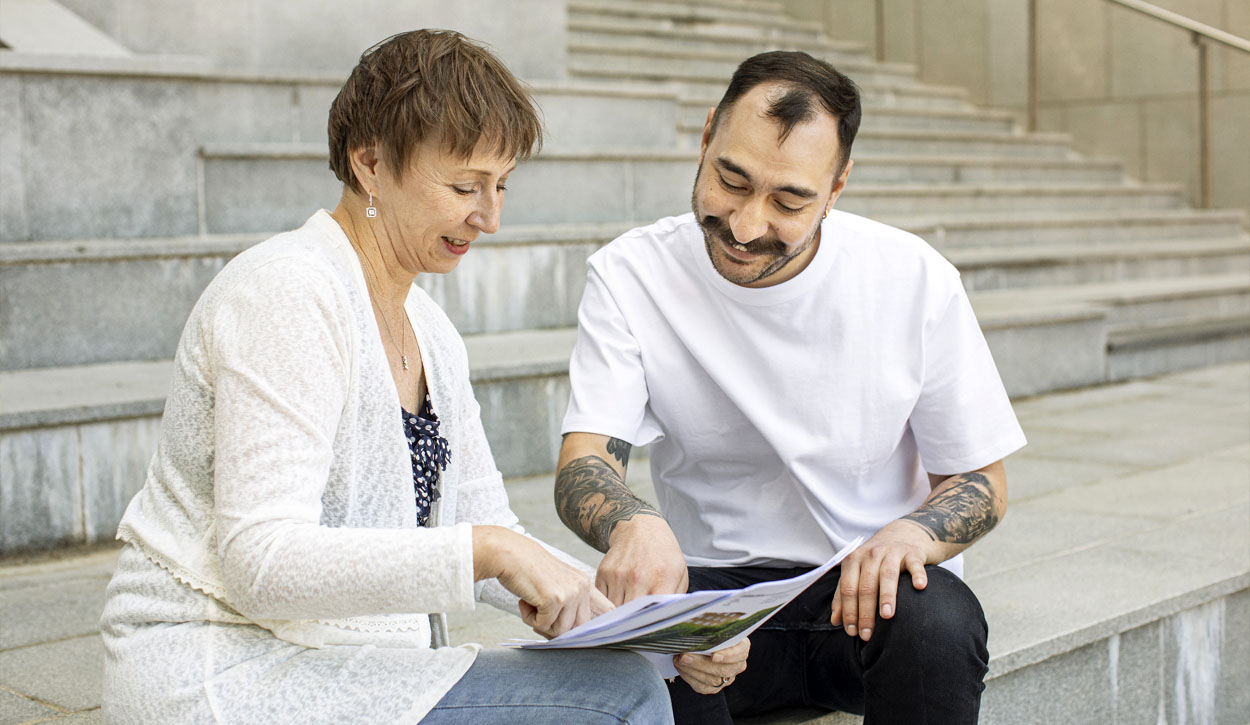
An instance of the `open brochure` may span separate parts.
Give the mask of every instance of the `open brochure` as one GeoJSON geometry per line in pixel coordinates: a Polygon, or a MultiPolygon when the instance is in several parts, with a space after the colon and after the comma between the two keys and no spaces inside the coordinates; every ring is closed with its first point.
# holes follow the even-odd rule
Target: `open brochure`
{"type": "Polygon", "coordinates": [[[652,655],[648,657],[666,677],[674,673],[670,655],[687,652],[703,653],[731,646],[739,642],[841,561],[863,541],[861,536],[845,546],[823,565],[795,578],[760,583],[738,590],[712,590],[670,595],[651,595],[640,597],[550,640],[513,640],[503,645],[531,649],[553,649],[598,647],[633,650],[652,655]]]}

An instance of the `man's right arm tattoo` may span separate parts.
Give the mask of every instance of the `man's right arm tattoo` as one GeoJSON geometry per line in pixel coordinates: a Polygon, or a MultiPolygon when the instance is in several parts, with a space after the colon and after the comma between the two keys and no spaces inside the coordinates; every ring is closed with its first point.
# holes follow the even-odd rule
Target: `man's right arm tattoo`
{"type": "Polygon", "coordinates": [[[609,549],[609,538],[617,523],[641,514],[662,517],[656,509],[633,495],[618,472],[600,456],[590,455],[570,461],[558,473],[555,486],[555,504],[562,522],[588,544],[604,553],[609,549]]]}

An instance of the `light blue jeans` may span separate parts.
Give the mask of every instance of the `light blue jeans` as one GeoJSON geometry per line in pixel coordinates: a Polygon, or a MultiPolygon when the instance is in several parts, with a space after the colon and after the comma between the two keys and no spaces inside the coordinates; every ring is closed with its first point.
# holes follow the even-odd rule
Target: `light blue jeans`
{"type": "Polygon", "coordinates": [[[568,650],[550,651],[490,649],[481,651],[469,670],[422,721],[422,725],[472,724],[477,725],[549,725],[553,723],[574,723],[647,725],[672,723],[672,712],[667,690],[657,671],[645,659],[631,652],[608,650],[568,650]]]}

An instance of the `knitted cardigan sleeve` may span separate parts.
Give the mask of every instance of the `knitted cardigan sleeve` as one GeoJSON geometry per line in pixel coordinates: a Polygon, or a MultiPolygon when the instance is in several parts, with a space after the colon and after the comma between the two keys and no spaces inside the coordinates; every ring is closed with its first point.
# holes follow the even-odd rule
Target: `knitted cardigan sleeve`
{"type": "MultiPolygon", "coordinates": [[[[375,614],[472,609],[473,583],[471,527],[463,526],[431,528],[342,528],[320,525],[322,500],[354,365],[351,307],[340,286],[312,265],[260,265],[238,281],[221,299],[209,322],[209,357],[215,399],[214,441],[215,539],[230,603],[251,619],[316,619],[375,614]]],[[[372,441],[358,441],[358,446],[382,445],[372,441]]]]}

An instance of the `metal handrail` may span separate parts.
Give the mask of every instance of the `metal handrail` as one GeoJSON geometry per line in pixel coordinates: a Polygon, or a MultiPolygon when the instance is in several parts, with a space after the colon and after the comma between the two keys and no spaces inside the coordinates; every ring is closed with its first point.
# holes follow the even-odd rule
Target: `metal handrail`
{"type": "MultiPolygon", "coordinates": [[[[1210,208],[1211,194],[1209,66],[1208,47],[1211,41],[1250,54],[1250,40],[1243,38],[1141,0],[1105,0],[1110,3],[1145,15],[1189,32],[1198,52],[1199,136],[1199,207],[1210,208]]],[[[1039,79],[1038,0],[1028,0],[1028,41],[1027,64],[1028,81],[1027,128],[1030,132],[1038,131],[1038,112],[1040,104],[1039,79]]],[[[875,0],[876,59],[884,62],[885,22],[884,0],[875,0]]]]}
{"type": "Polygon", "coordinates": [[[1187,30],[1228,46],[1245,52],[1250,53],[1250,41],[1235,35],[1141,0],[1106,0],[1106,1],[1138,12],[1183,29],[1187,30]]]}
{"type": "MultiPolygon", "coordinates": [[[[1211,200],[1210,117],[1208,45],[1211,40],[1250,54],[1250,41],[1141,0],[1105,0],[1115,5],[1129,9],[1190,32],[1192,40],[1198,51],[1199,138],[1199,207],[1209,208],[1211,200]]],[[[1028,131],[1038,130],[1039,79],[1038,0],[1028,0],[1028,131]]]]}

